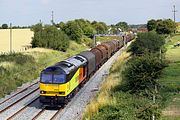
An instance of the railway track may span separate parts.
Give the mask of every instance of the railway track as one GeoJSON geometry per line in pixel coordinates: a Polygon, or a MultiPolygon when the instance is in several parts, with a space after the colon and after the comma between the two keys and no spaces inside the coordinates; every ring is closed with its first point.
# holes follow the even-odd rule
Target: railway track
{"type": "Polygon", "coordinates": [[[50,120],[55,120],[60,112],[63,110],[61,109],[59,110],[54,114],[50,120]]]}
{"type": "Polygon", "coordinates": [[[29,103],[25,106],[16,112],[8,118],[7,119],[7,120],[11,120],[12,119],[17,115],[23,111],[25,109],[32,104],[37,100],[40,98],[38,97],[36,98],[29,103]]]}
{"type": "Polygon", "coordinates": [[[4,108],[0,110],[0,114],[5,111],[8,110],[8,109],[16,104],[27,97],[28,96],[39,90],[39,87],[37,88],[24,96],[19,99],[11,104],[10,104],[4,108]]]}
{"type": "MultiPolygon", "coordinates": [[[[34,116],[32,120],[44,119],[43,120],[45,119],[42,117],[48,114],[44,112],[50,111],[51,110],[47,110],[46,107],[43,107],[39,112],[39,113],[34,116]]],[[[46,119],[53,120],[55,120],[60,112],[61,112],[63,108],[59,108],[58,110],[53,111],[53,113],[49,116],[46,117],[46,119]]]]}
{"type": "Polygon", "coordinates": [[[27,87],[16,93],[10,97],[0,102],[0,105],[4,103],[18,95],[24,92],[29,88],[30,88],[35,85],[39,83],[40,82],[36,82],[27,87]]]}
{"type": "MultiPolygon", "coordinates": [[[[23,89],[16,93],[15,93],[9,97],[5,99],[0,102],[0,119],[5,119],[9,120],[18,119],[22,114],[26,113],[26,112],[29,108],[35,104],[34,106],[38,106],[39,102],[38,103],[39,97],[39,96],[34,97],[31,101],[30,101],[28,97],[32,96],[36,91],[36,94],[39,89],[38,83],[40,82],[36,82],[32,84],[23,89]],[[23,103],[18,109],[14,109],[14,107],[15,106],[19,106],[20,101],[22,103],[23,103]],[[26,99],[27,99],[27,102],[25,102],[23,100],[26,99]],[[15,110],[13,112],[12,109],[13,109],[15,110]],[[12,112],[9,112],[10,111],[12,112]]],[[[57,116],[63,108],[60,108],[56,110],[52,110],[52,112],[44,107],[40,106],[40,107],[36,109],[38,111],[34,113],[37,115],[32,115],[32,120],[42,119],[40,118],[45,117],[48,112],[50,113],[49,117],[45,119],[52,120],[53,120],[57,118],[57,116]]]]}
{"type": "Polygon", "coordinates": [[[35,117],[31,120],[36,120],[38,117],[42,115],[43,112],[44,114],[45,108],[46,107],[42,108],[40,112],[34,116],[35,117]]]}

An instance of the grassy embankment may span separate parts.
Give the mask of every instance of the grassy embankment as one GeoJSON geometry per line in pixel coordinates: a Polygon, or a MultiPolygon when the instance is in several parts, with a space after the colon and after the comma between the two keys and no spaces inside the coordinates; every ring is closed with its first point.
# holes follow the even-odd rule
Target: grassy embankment
{"type": "Polygon", "coordinates": [[[125,65],[125,63],[128,58],[130,54],[125,52],[124,52],[117,60],[113,66],[111,67],[109,76],[106,79],[102,85],[100,90],[96,98],[92,100],[86,108],[85,114],[83,115],[83,119],[88,120],[86,119],[97,120],[103,120],[107,119],[112,120],[118,117],[122,116],[122,118],[127,119],[132,119],[135,114],[134,109],[133,107],[128,107],[130,106],[134,103],[133,102],[137,100],[137,98],[135,98],[135,96],[128,94],[125,93],[117,90],[119,85],[121,84],[121,80],[122,80],[121,76],[121,72],[122,72],[125,65]],[[116,88],[117,86],[117,89],[113,89],[116,88]],[[126,117],[126,118],[123,117],[127,116],[126,117]]]}
{"type": "Polygon", "coordinates": [[[177,23],[178,27],[177,25],[177,31],[180,32],[180,22],[177,23]]]}
{"type": "Polygon", "coordinates": [[[117,39],[117,40],[121,37],[115,36],[107,37],[109,36],[102,37],[98,37],[100,36],[96,37],[96,41],[99,42],[104,42],[111,41],[113,39],[117,39]]]}
{"type": "Polygon", "coordinates": [[[70,43],[69,49],[68,47],[67,52],[53,51],[55,50],[45,49],[36,48],[34,49],[29,49],[29,50],[22,53],[3,54],[1,55],[0,56],[0,98],[14,90],[19,86],[20,86],[24,83],[29,82],[35,79],[39,76],[40,71],[46,67],[64,59],[80,52],[87,49],[88,48],[87,46],[78,44],[72,41],[70,43]]]}
{"type": "Polygon", "coordinates": [[[180,43],[180,35],[175,35],[166,45],[167,50],[166,57],[169,62],[170,62],[168,67],[164,70],[162,78],[160,80],[161,84],[163,84],[166,88],[165,92],[164,90],[163,93],[164,95],[168,95],[168,101],[166,105],[166,108],[164,109],[162,119],[165,120],[180,120],[180,47],[174,47],[173,45],[177,43],[179,41],[180,43]]]}

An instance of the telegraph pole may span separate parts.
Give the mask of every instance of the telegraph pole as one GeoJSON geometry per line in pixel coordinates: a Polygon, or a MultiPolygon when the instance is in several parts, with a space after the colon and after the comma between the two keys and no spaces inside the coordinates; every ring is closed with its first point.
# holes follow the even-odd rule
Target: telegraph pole
{"type": "Polygon", "coordinates": [[[178,12],[176,9],[175,5],[173,5],[173,9],[174,8],[172,12],[174,13],[174,22],[176,22],[176,12],[178,12]]]}
{"type": "Polygon", "coordinates": [[[52,11],[51,18],[52,16],[52,20],[51,21],[53,25],[54,22],[54,11],[52,11]]]}
{"type": "Polygon", "coordinates": [[[41,23],[39,24],[42,24],[41,18],[39,22],[41,23]]]}

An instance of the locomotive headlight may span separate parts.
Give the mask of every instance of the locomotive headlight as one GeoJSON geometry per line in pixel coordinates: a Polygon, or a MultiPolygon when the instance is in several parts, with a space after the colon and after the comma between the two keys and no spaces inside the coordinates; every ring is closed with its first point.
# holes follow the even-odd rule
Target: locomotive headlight
{"type": "Polygon", "coordinates": [[[45,91],[40,91],[40,94],[45,94],[47,92],[45,91]]]}

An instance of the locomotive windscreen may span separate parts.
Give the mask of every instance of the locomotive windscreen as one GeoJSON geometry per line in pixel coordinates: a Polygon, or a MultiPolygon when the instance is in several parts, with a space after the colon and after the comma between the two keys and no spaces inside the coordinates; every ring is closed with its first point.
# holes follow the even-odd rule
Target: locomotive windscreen
{"type": "Polygon", "coordinates": [[[42,73],[41,76],[40,80],[42,83],[46,83],[50,84],[48,83],[52,84],[56,84],[65,83],[65,81],[66,79],[64,74],[50,74],[42,73]]]}
{"type": "Polygon", "coordinates": [[[52,74],[41,74],[41,76],[40,81],[44,83],[52,83],[52,74]]]}

